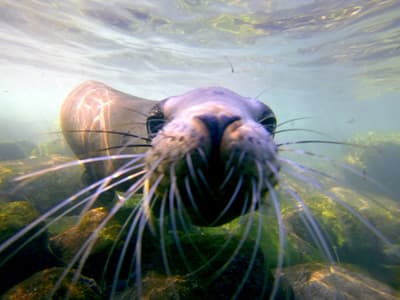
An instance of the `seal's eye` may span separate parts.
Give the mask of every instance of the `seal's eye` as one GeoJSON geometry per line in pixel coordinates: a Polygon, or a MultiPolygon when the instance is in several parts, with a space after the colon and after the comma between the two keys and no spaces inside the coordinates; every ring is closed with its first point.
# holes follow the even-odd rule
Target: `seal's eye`
{"type": "Polygon", "coordinates": [[[277,123],[274,113],[272,111],[268,111],[259,121],[260,124],[263,125],[266,130],[273,135],[274,135],[276,127],[276,123],[277,123]]]}
{"type": "Polygon", "coordinates": [[[147,118],[146,124],[147,128],[148,136],[150,139],[154,138],[158,132],[163,126],[165,122],[164,118],[159,116],[151,116],[147,118]]]}
{"type": "Polygon", "coordinates": [[[153,139],[157,134],[160,129],[164,126],[165,120],[164,115],[161,109],[161,106],[162,102],[159,103],[152,108],[146,121],[147,132],[148,134],[149,139],[153,139]]]}

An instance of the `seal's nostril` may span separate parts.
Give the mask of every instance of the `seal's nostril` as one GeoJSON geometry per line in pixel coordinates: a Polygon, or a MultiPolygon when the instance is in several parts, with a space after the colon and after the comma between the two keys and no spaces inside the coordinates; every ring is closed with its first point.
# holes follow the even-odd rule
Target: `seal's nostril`
{"type": "Polygon", "coordinates": [[[219,131],[223,132],[229,125],[238,120],[240,120],[240,116],[232,116],[222,115],[217,117],[213,115],[202,115],[197,117],[207,126],[207,128],[211,130],[209,131],[214,131],[215,129],[213,128],[218,128],[218,132],[219,131]]]}
{"type": "Polygon", "coordinates": [[[212,138],[218,140],[218,142],[221,138],[225,130],[229,125],[238,120],[240,120],[240,116],[233,116],[221,115],[217,117],[218,116],[212,115],[201,115],[197,117],[197,118],[203,122],[209,131],[212,138]]]}

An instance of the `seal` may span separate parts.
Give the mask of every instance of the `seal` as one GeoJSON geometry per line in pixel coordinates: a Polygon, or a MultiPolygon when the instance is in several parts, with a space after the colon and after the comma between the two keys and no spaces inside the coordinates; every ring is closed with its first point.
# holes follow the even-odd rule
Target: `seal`
{"type": "MultiPolygon", "coordinates": [[[[61,124],[63,133],[69,145],[78,158],[85,159],[102,156],[108,157],[115,155],[144,153],[145,191],[148,205],[156,216],[160,215],[161,204],[168,199],[170,208],[182,210],[190,223],[205,226],[219,226],[251,210],[256,210],[259,204],[276,181],[276,175],[279,169],[276,146],[273,139],[276,122],[275,115],[269,107],[256,99],[243,97],[227,89],[219,87],[199,88],[179,96],[170,97],[159,102],[132,96],[113,89],[99,82],[89,81],[80,85],[68,95],[61,109],[61,124]]],[[[88,165],[88,171],[93,178],[98,180],[125,168],[122,161],[107,160],[88,165]]]]}

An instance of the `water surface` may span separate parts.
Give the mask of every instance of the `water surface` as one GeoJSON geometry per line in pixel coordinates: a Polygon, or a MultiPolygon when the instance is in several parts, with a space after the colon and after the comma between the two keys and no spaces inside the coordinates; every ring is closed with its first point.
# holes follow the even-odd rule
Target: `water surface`
{"type": "Polygon", "coordinates": [[[45,132],[57,128],[59,107],[63,99],[74,86],[83,80],[92,79],[103,81],[114,87],[142,97],[160,99],[201,86],[224,86],[244,95],[258,97],[272,106],[281,121],[300,116],[312,116],[304,125],[318,128],[339,138],[370,131],[399,131],[397,117],[400,110],[398,102],[399,89],[400,41],[399,22],[400,4],[396,1],[223,1],[188,0],[172,1],[114,1],[108,4],[101,1],[11,1],[2,0],[0,6],[0,44],[1,48],[0,103],[1,139],[31,139],[33,134],[41,136],[45,132]]]}

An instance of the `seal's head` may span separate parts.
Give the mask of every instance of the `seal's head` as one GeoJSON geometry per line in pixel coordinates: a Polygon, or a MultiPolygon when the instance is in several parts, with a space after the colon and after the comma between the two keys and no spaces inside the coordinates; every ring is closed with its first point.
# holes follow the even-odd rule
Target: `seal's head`
{"type": "Polygon", "coordinates": [[[153,108],[147,120],[148,135],[152,138],[152,147],[146,154],[145,159],[148,176],[145,190],[149,193],[155,193],[155,201],[151,204],[156,215],[162,213],[158,210],[167,202],[168,209],[183,210],[193,224],[204,226],[216,226],[229,221],[251,210],[255,210],[262,199],[276,182],[276,174],[279,168],[277,157],[277,148],[273,139],[276,122],[275,115],[269,107],[256,99],[245,98],[227,89],[216,87],[197,89],[180,96],[172,97],[162,101],[153,108]]]}

